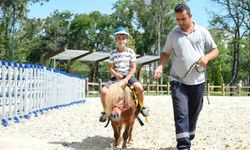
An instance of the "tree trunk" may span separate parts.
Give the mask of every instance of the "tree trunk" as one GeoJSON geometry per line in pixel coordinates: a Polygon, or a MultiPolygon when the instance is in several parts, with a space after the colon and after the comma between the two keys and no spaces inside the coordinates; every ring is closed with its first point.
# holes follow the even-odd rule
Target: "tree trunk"
{"type": "MultiPolygon", "coordinates": [[[[234,50],[233,61],[232,77],[232,78],[229,84],[231,86],[237,85],[236,84],[236,80],[238,76],[240,60],[240,42],[239,44],[240,40],[240,31],[238,30],[235,34],[235,38],[236,40],[233,45],[234,45],[234,49],[233,52],[234,50]]],[[[232,92],[233,90],[231,87],[230,91],[232,92]]],[[[234,94],[230,94],[231,96],[234,94]]]]}
{"type": "Polygon", "coordinates": [[[96,82],[96,76],[98,69],[98,67],[99,63],[97,62],[93,64],[93,67],[91,73],[91,78],[90,82],[96,82]]]}

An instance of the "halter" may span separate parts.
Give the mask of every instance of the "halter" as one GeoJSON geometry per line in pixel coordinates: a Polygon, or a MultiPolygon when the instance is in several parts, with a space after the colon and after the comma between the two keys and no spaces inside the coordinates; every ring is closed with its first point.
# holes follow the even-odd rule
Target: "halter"
{"type": "Polygon", "coordinates": [[[116,108],[117,108],[123,112],[126,110],[127,110],[131,107],[127,104],[127,107],[125,104],[125,97],[124,99],[120,101],[117,103],[113,104],[111,109],[116,108]]]}

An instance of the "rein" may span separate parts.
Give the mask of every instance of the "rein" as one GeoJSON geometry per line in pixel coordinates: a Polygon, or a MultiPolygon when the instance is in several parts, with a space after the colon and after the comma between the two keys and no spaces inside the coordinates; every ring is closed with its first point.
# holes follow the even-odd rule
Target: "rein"
{"type": "Polygon", "coordinates": [[[210,101],[208,95],[208,81],[207,83],[208,79],[207,72],[206,73],[206,68],[202,70],[199,70],[198,67],[199,67],[198,62],[194,62],[190,67],[186,73],[181,77],[175,76],[177,75],[167,74],[179,80],[182,80],[188,76],[195,67],[195,70],[199,73],[204,73],[205,77],[205,86],[204,94],[206,97],[209,105],[210,103],[210,101]]]}

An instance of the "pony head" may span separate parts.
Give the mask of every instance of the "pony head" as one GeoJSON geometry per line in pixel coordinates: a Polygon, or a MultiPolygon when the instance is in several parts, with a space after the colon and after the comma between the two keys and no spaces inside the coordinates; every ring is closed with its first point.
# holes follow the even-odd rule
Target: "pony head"
{"type": "Polygon", "coordinates": [[[128,109],[129,105],[128,102],[128,98],[129,94],[128,89],[124,88],[126,89],[124,90],[119,83],[117,83],[109,85],[108,91],[105,97],[105,102],[106,106],[105,111],[109,117],[110,116],[113,121],[117,121],[120,120],[121,113],[127,109],[128,109]]]}

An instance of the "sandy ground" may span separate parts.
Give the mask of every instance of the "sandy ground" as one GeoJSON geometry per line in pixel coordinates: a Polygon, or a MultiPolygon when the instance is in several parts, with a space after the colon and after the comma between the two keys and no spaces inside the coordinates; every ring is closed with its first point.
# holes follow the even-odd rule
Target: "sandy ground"
{"type": "MultiPolygon", "coordinates": [[[[110,149],[110,144],[113,138],[113,132],[111,126],[104,128],[105,123],[99,123],[99,118],[101,110],[101,105],[98,98],[87,98],[85,104],[73,105],[68,107],[50,111],[37,117],[33,117],[29,120],[23,120],[18,124],[12,123],[7,127],[0,126],[0,150],[101,150],[110,149]]],[[[210,97],[210,98],[211,105],[208,105],[206,99],[198,122],[195,139],[192,142],[192,149],[197,150],[250,150],[250,97],[210,97]]],[[[150,107],[150,113],[149,122],[142,126],[136,121],[133,134],[134,142],[128,146],[128,150],[175,150],[176,141],[175,140],[175,133],[171,97],[169,96],[147,96],[144,104],[150,107]]]]}

